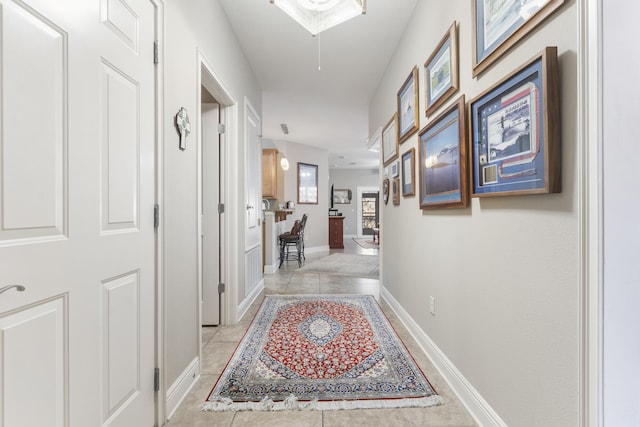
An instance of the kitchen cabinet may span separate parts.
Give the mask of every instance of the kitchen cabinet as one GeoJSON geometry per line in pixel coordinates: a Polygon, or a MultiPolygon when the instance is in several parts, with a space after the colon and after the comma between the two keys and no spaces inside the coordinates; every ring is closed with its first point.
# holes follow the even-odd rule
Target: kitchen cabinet
{"type": "Polygon", "coordinates": [[[330,216],[329,219],[329,247],[332,249],[344,249],[343,232],[343,227],[344,217],[340,216],[330,216]]]}
{"type": "Polygon", "coordinates": [[[282,154],[276,149],[270,149],[262,149],[262,198],[268,198],[277,199],[281,201],[284,200],[284,172],[279,165],[282,154]]]}

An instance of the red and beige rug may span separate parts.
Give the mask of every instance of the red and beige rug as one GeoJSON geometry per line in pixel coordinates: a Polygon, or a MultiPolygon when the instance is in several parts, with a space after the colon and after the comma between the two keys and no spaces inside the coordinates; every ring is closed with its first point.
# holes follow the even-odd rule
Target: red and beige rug
{"type": "Polygon", "coordinates": [[[363,295],[277,296],[266,297],[256,316],[203,406],[203,410],[220,411],[311,409],[317,410],[373,408],[423,407],[444,404],[443,400],[434,390],[409,353],[372,296],[363,295]]]}

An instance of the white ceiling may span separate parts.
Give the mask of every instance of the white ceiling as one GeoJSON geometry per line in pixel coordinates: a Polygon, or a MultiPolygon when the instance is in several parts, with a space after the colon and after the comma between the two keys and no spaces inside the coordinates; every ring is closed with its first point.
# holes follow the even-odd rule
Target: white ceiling
{"type": "Polygon", "coordinates": [[[262,134],[265,139],[294,142],[328,149],[330,168],[371,168],[379,165],[379,153],[367,151],[368,125],[368,106],[418,0],[367,0],[367,13],[323,32],[315,38],[283,12],[267,0],[220,0],[255,75],[263,90],[262,117],[262,134]],[[282,134],[281,123],[287,123],[289,135],[282,134]]]}

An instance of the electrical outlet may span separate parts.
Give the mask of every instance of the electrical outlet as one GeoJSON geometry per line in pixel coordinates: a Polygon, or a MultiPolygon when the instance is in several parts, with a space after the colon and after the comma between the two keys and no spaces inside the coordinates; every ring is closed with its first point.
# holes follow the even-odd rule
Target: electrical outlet
{"type": "Polygon", "coordinates": [[[432,296],[430,296],[430,303],[429,301],[430,308],[430,312],[434,317],[435,315],[435,298],[432,296]]]}

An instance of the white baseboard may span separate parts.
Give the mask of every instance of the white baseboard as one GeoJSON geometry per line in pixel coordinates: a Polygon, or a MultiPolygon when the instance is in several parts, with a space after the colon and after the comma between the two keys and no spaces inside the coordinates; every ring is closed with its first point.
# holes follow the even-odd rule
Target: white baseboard
{"type": "Polygon", "coordinates": [[[245,315],[249,308],[255,301],[264,289],[264,277],[254,288],[248,296],[238,305],[237,312],[237,321],[240,321],[244,315],[245,315]]]}
{"type": "Polygon", "coordinates": [[[431,339],[419,326],[385,287],[381,285],[381,296],[388,303],[404,325],[416,340],[420,346],[466,408],[480,426],[487,426],[506,427],[507,425],[486,401],[431,339]]]}
{"type": "Polygon", "coordinates": [[[278,271],[279,263],[279,261],[278,260],[278,264],[266,265],[265,263],[264,270],[264,274],[273,274],[278,271]]]}
{"type": "Polygon", "coordinates": [[[306,247],[305,250],[305,254],[313,253],[328,252],[330,251],[330,249],[328,245],[326,246],[310,247],[306,247]]]}
{"type": "Polygon", "coordinates": [[[195,384],[199,377],[199,359],[197,356],[181,374],[175,382],[171,385],[167,391],[166,406],[167,419],[170,419],[180,404],[195,384]]]}

